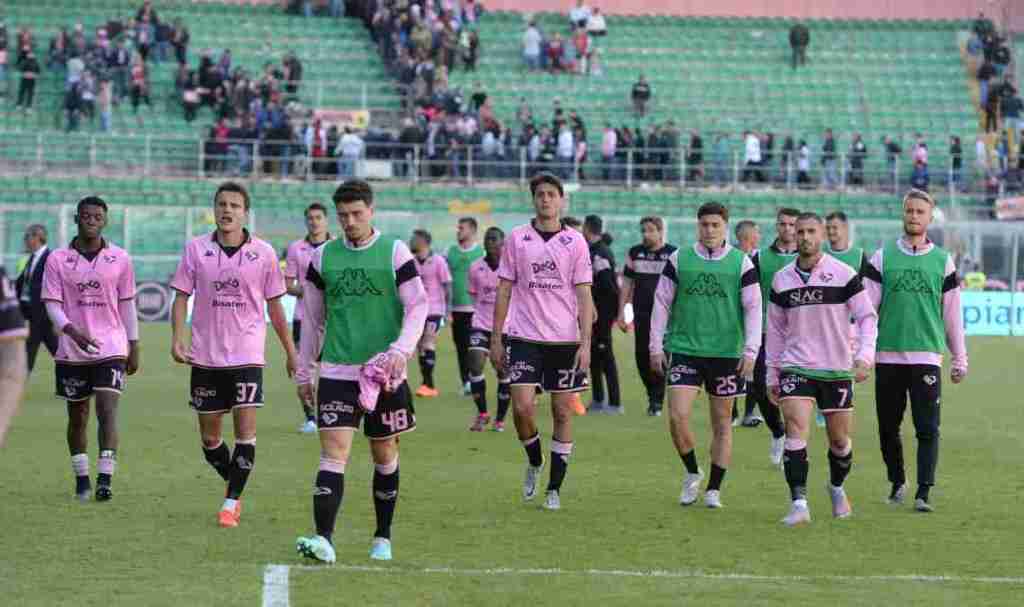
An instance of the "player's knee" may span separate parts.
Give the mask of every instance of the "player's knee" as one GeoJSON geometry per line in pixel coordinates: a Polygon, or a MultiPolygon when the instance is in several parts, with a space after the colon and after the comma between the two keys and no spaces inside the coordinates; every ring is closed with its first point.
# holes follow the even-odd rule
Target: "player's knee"
{"type": "Polygon", "coordinates": [[[218,447],[222,441],[220,437],[208,436],[202,436],[201,441],[203,445],[206,449],[213,449],[218,447]]]}
{"type": "Polygon", "coordinates": [[[831,438],[829,441],[830,451],[840,456],[845,456],[852,448],[852,440],[847,437],[842,438],[831,438]]]}

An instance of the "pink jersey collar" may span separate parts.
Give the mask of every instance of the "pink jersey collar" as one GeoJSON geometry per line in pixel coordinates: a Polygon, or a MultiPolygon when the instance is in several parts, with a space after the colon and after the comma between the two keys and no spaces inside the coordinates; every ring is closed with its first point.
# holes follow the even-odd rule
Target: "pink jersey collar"
{"type": "MultiPolygon", "coordinates": [[[[247,229],[243,227],[243,241],[239,246],[241,247],[247,244],[251,243],[252,239],[251,235],[247,229]]],[[[211,236],[211,240],[219,245],[221,244],[219,240],[218,234],[219,234],[218,230],[214,230],[211,236]]]]}
{"type": "Polygon", "coordinates": [[[699,242],[694,244],[694,251],[703,259],[715,261],[723,258],[728,254],[732,247],[728,242],[724,242],[722,246],[714,249],[709,249],[699,242]]]}
{"type": "Polygon", "coordinates": [[[933,242],[926,237],[925,244],[919,247],[914,247],[907,242],[906,236],[903,236],[898,239],[897,244],[901,251],[909,255],[916,256],[924,255],[930,252],[935,246],[933,242]]]}

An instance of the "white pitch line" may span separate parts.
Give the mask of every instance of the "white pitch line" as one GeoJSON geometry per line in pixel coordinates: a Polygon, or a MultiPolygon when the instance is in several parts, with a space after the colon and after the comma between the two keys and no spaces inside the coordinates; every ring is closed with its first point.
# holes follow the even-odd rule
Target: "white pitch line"
{"type": "Polygon", "coordinates": [[[287,565],[274,565],[272,564],[265,567],[263,579],[263,586],[262,607],[289,607],[289,573],[290,567],[287,565]]]}
{"type": "MultiPolygon", "coordinates": [[[[700,571],[636,570],[608,570],[596,569],[572,570],[555,568],[551,569],[521,569],[505,568],[483,569],[465,569],[446,567],[409,568],[362,565],[337,565],[294,565],[289,568],[304,571],[339,571],[408,574],[447,575],[474,577],[487,576],[577,576],[728,580],[775,582],[783,581],[836,582],[898,582],[953,583],[1004,585],[1024,585],[1024,577],[982,577],[947,575],[907,574],[851,576],[838,575],[804,576],[770,575],[743,573],[717,573],[700,571]]],[[[267,567],[268,575],[271,567],[282,567],[287,570],[289,566],[271,565],[267,567]]]]}

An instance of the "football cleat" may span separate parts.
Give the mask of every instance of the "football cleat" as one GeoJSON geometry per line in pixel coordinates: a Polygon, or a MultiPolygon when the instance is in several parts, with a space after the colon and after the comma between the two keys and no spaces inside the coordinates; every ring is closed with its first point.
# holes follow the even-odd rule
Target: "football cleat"
{"type": "Polygon", "coordinates": [[[302,556],[325,563],[333,563],[337,560],[334,548],[328,540],[321,536],[317,535],[309,538],[303,537],[299,537],[296,542],[296,551],[302,556]]]}
{"type": "Polygon", "coordinates": [[[527,501],[533,499],[536,495],[538,482],[543,469],[543,463],[539,466],[533,467],[535,466],[528,465],[526,469],[522,492],[523,499],[527,501]]]}
{"type": "Polygon", "coordinates": [[[465,396],[470,396],[472,393],[471,387],[471,383],[469,381],[465,381],[463,385],[462,390],[462,395],[465,396]]]}
{"type": "Polygon", "coordinates": [[[415,394],[420,397],[427,398],[433,398],[439,396],[439,391],[436,389],[425,385],[421,385],[417,390],[415,394]]]}
{"type": "Polygon", "coordinates": [[[811,519],[808,507],[805,500],[793,501],[790,511],[781,521],[786,527],[793,527],[810,523],[811,519]]]}
{"type": "Polygon", "coordinates": [[[714,509],[719,509],[724,507],[721,501],[720,491],[716,490],[707,490],[704,495],[704,503],[706,507],[714,509]]]}
{"type": "Polygon", "coordinates": [[[896,484],[894,482],[889,496],[887,499],[887,503],[891,505],[898,505],[904,502],[906,494],[906,486],[904,483],[896,484]]]}
{"type": "Polygon", "coordinates": [[[755,428],[759,426],[763,423],[763,419],[760,415],[756,414],[751,414],[749,415],[745,415],[741,423],[743,427],[751,428],[755,428]]]}
{"type": "Polygon", "coordinates": [[[776,438],[772,437],[770,445],[770,460],[773,465],[778,466],[782,465],[785,448],[785,437],[776,438]]]}
{"type": "Polygon", "coordinates": [[[90,499],[92,492],[91,482],[88,476],[84,476],[82,477],[76,477],[75,498],[81,502],[86,502],[90,499]]]}
{"type": "Polygon", "coordinates": [[[485,430],[490,420],[489,414],[483,413],[475,416],[474,420],[469,429],[470,431],[475,432],[480,432],[485,430]]]}
{"type": "Polygon", "coordinates": [[[586,415],[599,415],[604,414],[606,405],[601,401],[594,400],[587,406],[586,411],[586,415]]]}
{"type": "Polygon", "coordinates": [[[96,489],[94,498],[96,502],[101,502],[110,501],[112,498],[112,491],[110,485],[99,484],[96,489]]]}
{"type": "Polygon", "coordinates": [[[934,511],[934,508],[927,499],[923,498],[916,498],[914,507],[917,512],[926,513],[930,513],[934,511]]]}
{"type": "Polygon", "coordinates": [[[317,426],[314,420],[306,420],[299,429],[299,432],[305,434],[312,434],[317,432],[317,426]]]}
{"type": "Polygon", "coordinates": [[[699,471],[695,474],[688,473],[684,479],[679,500],[680,505],[687,506],[694,504],[697,500],[699,493],[700,483],[703,477],[703,473],[699,471]]]}
{"type": "Polygon", "coordinates": [[[624,415],[625,413],[624,406],[620,405],[609,405],[604,408],[604,415],[624,415]]]}
{"type": "Polygon", "coordinates": [[[647,415],[650,417],[659,417],[662,415],[662,411],[660,407],[649,407],[647,410],[647,415]]]}
{"type": "Polygon", "coordinates": [[[218,525],[223,528],[234,528],[239,526],[239,518],[237,510],[220,510],[218,514],[218,525]]]}
{"type": "Polygon", "coordinates": [[[839,519],[849,518],[852,514],[852,509],[850,501],[842,487],[835,487],[829,486],[829,490],[832,503],[832,513],[834,518],[839,519]]]}
{"type": "Polygon", "coordinates": [[[375,537],[373,541],[369,555],[371,559],[375,560],[388,561],[392,560],[392,556],[391,543],[389,539],[375,537]]]}
{"type": "Polygon", "coordinates": [[[816,411],[815,421],[817,427],[822,428],[826,427],[826,421],[824,415],[820,411],[816,411]]]}
{"type": "Polygon", "coordinates": [[[560,501],[560,496],[558,490],[547,490],[546,496],[543,508],[547,510],[560,510],[561,506],[560,501]]]}
{"type": "Polygon", "coordinates": [[[492,431],[497,432],[505,432],[505,422],[501,421],[495,421],[492,428],[492,431]]]}

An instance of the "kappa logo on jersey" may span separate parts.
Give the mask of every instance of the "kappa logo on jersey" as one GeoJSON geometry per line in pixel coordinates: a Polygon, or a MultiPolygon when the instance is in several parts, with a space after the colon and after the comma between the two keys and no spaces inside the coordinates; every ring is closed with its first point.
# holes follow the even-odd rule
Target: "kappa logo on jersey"
{"type": "Polygon", "coordinates": [[[701,273],[693,283],[686,291],[686,294],[706,297],[725,298],[726,296],[725,292],[715,275],[710,273],[701,273]]]}
{"type": "Polygon", "coordinates": [[[906,292],[933,295],[933,291],[922,271],[917,269],[904,269],[899,275],[892,287],[893,292],[906,292]]]}
{"type": "Polygon", "coordinates": [[[789,301],[791,306],[797,306],[821,304],[824,300],[824,292],[822,289],[808,288],[793,289],[789,294],[789,301]]]}
{"type": "Polygon", "coordinates": [[[927,385],[932,386],[936,384],[938,380],[935,375],[923,375],[923,380],[927,385]]]}
{"type": "Polygon", "coordinates": [[[382,296],[382,291],[374,285],[370,277],[364,269],[358,268],[346,268],[334,274],[335,280],[330,294],[337,297],[363,297],[368,295],[377,296],[382,296]]]}

